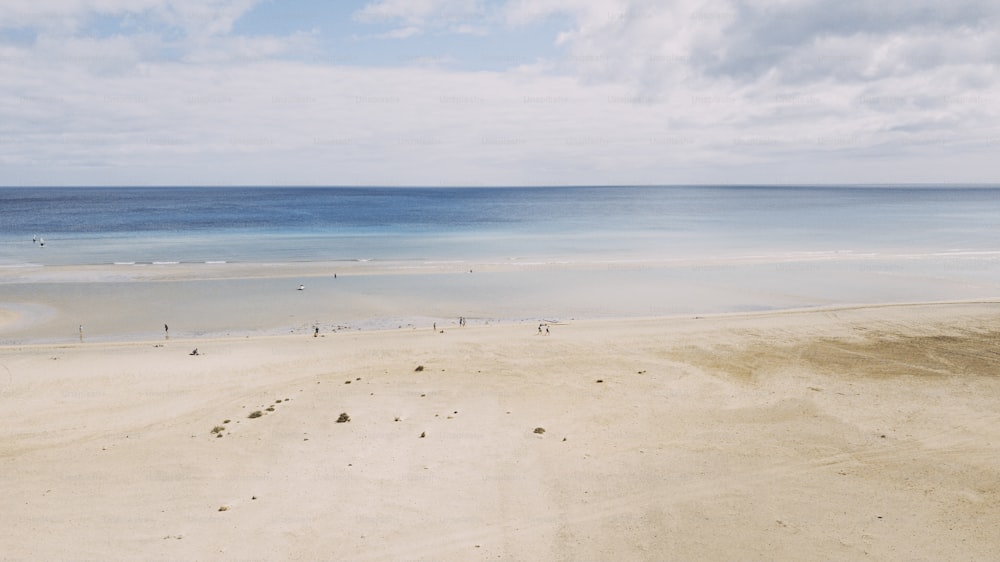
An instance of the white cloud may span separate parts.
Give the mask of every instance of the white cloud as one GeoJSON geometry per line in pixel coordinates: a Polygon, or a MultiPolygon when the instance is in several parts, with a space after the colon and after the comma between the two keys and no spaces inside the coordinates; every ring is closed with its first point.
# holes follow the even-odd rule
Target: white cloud
{"type": "Polygon", "coordinates": [[[404,39],[419,35],[422,33],[421,28],[416,26],[406,26],[408,27],[399,28],[388,31],[388,32],[376,35],[377,38],[390,39],[404,39]]]}
{"type": "Polygon", "coordinates": [[[322,64],[318,31],[248,37],[232,34],[233,23],[254,4],[248,0],[211,2],[87,0],[58,3],[14,1],[0,4],[0,26],[35,28],[39,34],[32,44],[0,44],[0,165],[5,183],[470,184],[748,182],[1000,181],[992,160],[1000,141],[1000,40],[994,7],[982,1],[953,4],[848,1],[834,6],[813,0],[762,3],[678,1],[514,0],[501,5],[470,1],[374,1],[355,14],[361,28],[377,23],[389,26],[385,39],[434,32],[500,34],[506,25],[521,30],[560,18],[559,56],[502,71],[466,70],[416,57],[400,69],[322,64]],[[77,31],[95,13],[140,16],[186,32],[179,36],[140,26],[138,31],[98,39],[77,31]],[[42,23],[57,14],[60,25],[42,23]]]}
{"type": "Polygon", "coordinates": [[[0,6],[0,28],[28,27],[64,31],[78,29],[95,15],[116,16],[131,15],[148,15],[165,24],[182,27],[191,34],[212,35],[228,33],[236,20],[262,0],[5,0],[0,6]]]}
{"type": "Polygon", "coordinates": [[[465,19],[481,15],[484,11],[482,0],[380,0],[369,3],[356,12],[355,16],[358,20],[369,23],[394,23],[400,21],[415,25],[423,25],[437,21],[451,21],[465,19]]]}

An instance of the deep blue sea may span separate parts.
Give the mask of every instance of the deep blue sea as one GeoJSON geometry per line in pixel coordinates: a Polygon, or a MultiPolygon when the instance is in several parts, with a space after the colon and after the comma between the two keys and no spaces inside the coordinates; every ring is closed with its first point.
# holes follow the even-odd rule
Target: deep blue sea
{"type": "Polygon", "coordinates": [[[1000,253],[1000,188],[962,187],[667,186],[663,187],[421,188],[208,188],[188,187],[166,188],[0,188],[0,266],[195,262],[412,261],[417,262],[468,261],[584,263],[741,258],[781,259],[806,256],[907,255],[915,257],[948,254],[996,258],[1000,253]],[[45,247],[32,242],[33,235],[43,238],[45,247]]]}

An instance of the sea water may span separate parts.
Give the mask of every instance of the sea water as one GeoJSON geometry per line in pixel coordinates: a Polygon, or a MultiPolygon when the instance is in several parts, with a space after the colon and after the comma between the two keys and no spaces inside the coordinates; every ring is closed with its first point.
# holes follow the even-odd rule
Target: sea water
{"type": "Polygon", "coordinates": [[[74,336],[77,323],[89,323],[91,333],[117,337],[171,323],[179,334],[270,333],[324,326],[398,327],[464,316],[478,322],[718,313],[863,303],[1000,298],[1000,188],[967,186],[618,186],[610,187],[461,188],[0,188],[0,274],[0,302],[61,311],[14,341],[74,336]],[[113,275],[74,282],[46,282],[45,271],[53,266],[100,266],[110,272],[222,262],[233,264],[324,264],[335,272],[338,264],[390,264],[395,272],[412,268],[426,273],[366,275],[309,278],[307,296],[294,290],[300,281],[274,278],[132,283],[113,275]],[[420,268],[443,264],[451,268],[445,273],[420,268]]]}
{"type": "Polygon", "coordinates": [[[1000,189],[956,186],[910,187],[721,186],[492,188],[0,188],[0,265],[61,265],[194,262],[287,262],[357,260],[401,261],[494,260],[588,261],[655,260],[716,257],[777,259],[810,255],[989,255],[1000,250],[1000,189]],[[45,248],[31,242],[33,235],[45,239],[45,248]]]}

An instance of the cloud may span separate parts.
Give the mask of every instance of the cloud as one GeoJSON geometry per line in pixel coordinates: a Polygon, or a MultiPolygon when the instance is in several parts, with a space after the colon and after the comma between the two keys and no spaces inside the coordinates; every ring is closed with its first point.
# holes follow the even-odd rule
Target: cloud
{"type": "Polygon", "coordinates": [[[0,163],[6,183],[68,183],[405,184],[446,185],[464,184],[919,181],[999,181],[992,156],[1000,144],[1000,34],[992,4],[969,1],[946,5],[892,0],[876,5],[850,0],[834,5],[811,0],[760,2],[678,0],[668,3],[640,0],[382,1],[368,3],[353,14],[355,31],[379,25],[383,40],[461,34],[463,47],[481,36],[503,42],[507,34],[546,29],[545,43],[558,45],[556,56],[525,57],[512,51],[511,64],[487,69],[458,64],[461,52],[397,58],[386,68],[322,56],[326,38],[319,29],[249,36],[232,31],[254,1],[81,0],[63,3],[10,1],[0,4],[0,28],[36,30],[32,40],[0,42],[0,163]],[[120,19],[109,33],[92,33],[98,15],[120,19]]]}
{"type": "Polygon", "coordinates": [[[485,35],[489,33],[488,23],[492,20],[491,12],[483,0],[380,0],[367,4],[353,14],[354,20],[367,24],[393,25],[402,26],[378,36],[382,38],[397,39],[421,34],[429,30],[451,33],[473,35],[485,35]]]}
{"type": "Polygon", "coordinates": [[[417,25],[432,24],[432,20],[443,21],[449,21],[466,19],[480,15],[484,12],[485,8],[480,0],[380,0],[369,3],[355,13],[355,18],[366,23],[403,22],[417,25]]]}
{"type": "Polygon", "coordinates": [[[61,0],[10,0],[0,3],[0,28],[11,28],[28,27],[64,33],[80,30],[96,16],[136,16],[149,19],[161,24],[179,27],[191,35],[218,35],[230,32],[234,22],[262,0],[73,0],[68,2],[61,0]]]}
{"type": "Polygon", "coordinates": [[[406,26],[408,27],[399,28],[388,31],[388,32],[376,35],[377,38],[390,39],[404,39],[419,35],[422,33],[421,28],[416,26],[406,26]]]}

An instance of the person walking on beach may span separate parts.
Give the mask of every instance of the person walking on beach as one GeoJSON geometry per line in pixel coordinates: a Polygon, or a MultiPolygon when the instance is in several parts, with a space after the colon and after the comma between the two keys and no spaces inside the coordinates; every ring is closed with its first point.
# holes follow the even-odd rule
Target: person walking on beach
{"type": "Polygon", "coordinates": [[[169,328],[167,324],[166,323],[164,324],[165,338],[168,339],[169,339],[169,328]]]}
{"type": "Polygon", "coordinates": [[[314,328],[314,337],[318,337],[319,333],[319,327],[317,326],[315,327],[314,328]]]}
{"type": "Polygon", "coordinates": [[[549,335],[550,333],[549,328],[547,325],[545,328],[545,335],[549,335]]]}
{"type": "Polygon", "coordinates": [[[79,337],[81,344],[83,341],[83,327],[81,323],[79,326],[79,337]]]}

